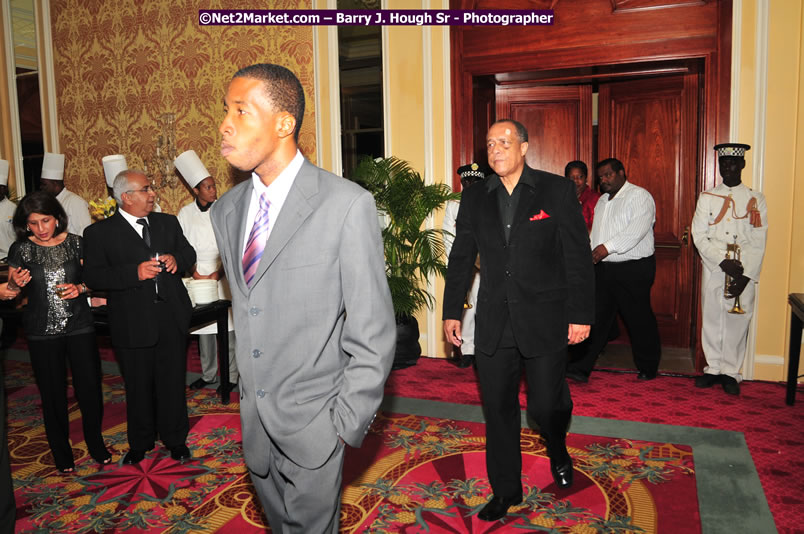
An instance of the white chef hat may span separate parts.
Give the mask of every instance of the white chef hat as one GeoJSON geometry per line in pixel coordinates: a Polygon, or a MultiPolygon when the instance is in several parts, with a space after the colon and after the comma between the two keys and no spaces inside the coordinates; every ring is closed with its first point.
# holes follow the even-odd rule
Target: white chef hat
{"type": "Polygon", "coordinates": [[[202,181],[206,178],[211,176],[202,162],[194,150],[188,150],[179,155],[174,161],[176,167],[190,186],[194,188],[202,181]]]}
{"type": "Polygon", "coordinates": [[[45,179],[63,181],[64,167],[65,156],[63,154],[59,154],[46,152],[44,156],[42,167],[41,178],[45,179]]]}
{"type": "Polygon", "coordinates": [[[106,182],[108,187],[112,187],[115,179],[118,173],[128,169],[128,167],[125,156],[117,154],[113,155],[109,155],[102,158],[102,163],[106,182]]]}
{"type": "Polygon", "coordinates": [[[6,160],[0,159],[0,185],[7,186],[8,182],[9,166],[9,162],[6,160]]]}

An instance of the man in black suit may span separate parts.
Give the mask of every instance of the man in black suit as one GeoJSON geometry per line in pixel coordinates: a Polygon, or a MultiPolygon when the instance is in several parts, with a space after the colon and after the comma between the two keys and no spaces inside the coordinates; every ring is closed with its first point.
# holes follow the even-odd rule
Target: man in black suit
{"type": "Polygon", "coordinates": [[[486,183],[464,191],[457,219],[455,240],[449,258],[443,311],[446,340],[458,346],[461,342],[461,319],[464,297],[471,283],[472,269],[478,252],[483,259],[475,325],[475,356],[486,422],[486,464],[493,497],[477,517],[490,522],[506,516],[508,508],[522,501],[519,391],[522,364],[528,381],[528,413],[538,424],[547,446],[553,478],[560,489],[572,485],[572,461],[566,448],[566,434],[573,406],[565,377],[567,346],[587,339],[594,314],[593,266],[588,235],[573,183],[558,175],[532,169],[524,163],[529,141],[524,125],[507,119],[494,122],[487,135],[488,162],[496,174],[486,179],[486,183]]]}
{"type": "Polygon", "coordinates": [[[134,170],[126,170],[119,173],[113,182],[114,195],[120,209],[111,217],[92,225],[85,230],[85,256],[84,273],[86,284],[91,288],[109,292],[107,301],[110,332],[126,386],[129,451],[123,460],[124,464],[136,464],[152,449],[158,435],[175,460],[185,460],[191,456],[185,442],[189,429],[185,392],[186,354],[186,339],[191,313],[191,302],[179,274],[191,267],[196,261],[195,251],[185,238],[175,216],[152,212],[156,194],[144,173],[134,170]]]}

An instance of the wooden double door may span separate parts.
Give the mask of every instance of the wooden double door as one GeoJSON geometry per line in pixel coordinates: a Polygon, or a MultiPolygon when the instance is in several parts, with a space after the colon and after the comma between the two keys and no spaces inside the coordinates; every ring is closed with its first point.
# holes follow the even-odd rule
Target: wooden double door
{"type": "Polygon", "coordinates": [[[695,72],[675,75],[598,84],[598,124],[596,133],[593,124],[593,84],[557,86],[498,86],[495,91],[496,116],[513,118],[523,123],[529,131],[529,148],[526,158],[528,165],[562,175],[567,162],[580,159],[590,167],[589,185],[595,187],[595,161],[614,156],[623,162],[629,181],[645,188],[652,194],[656,205],[655,237],[657,268],[656,280],[652,290],[652,304],[659,326],[662,346],[694,348],[695,317],[694,312],[694,255],[690,234],[690,226],[695,207],[696,185],[701,167],[699,153],[699,76],[695,72]]]}

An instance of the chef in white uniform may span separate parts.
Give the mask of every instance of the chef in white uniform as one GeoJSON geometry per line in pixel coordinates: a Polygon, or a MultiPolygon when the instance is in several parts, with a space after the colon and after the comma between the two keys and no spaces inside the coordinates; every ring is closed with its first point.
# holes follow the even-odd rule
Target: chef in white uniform
{"type": "Polygon", "coordinates": [[[0,231],[0,258],[6,258],[10,246],[16,239],[12,223],[12,218],[17,206],[8,199],[8,183],[9,165],[8,161],[0,159],[0,199],[0,231]]]}
{"type": "MultiPolygon", "coordinates": [[[[209,214],[209,209],[217,197],[215,182],[193,149],[178,155],[175,161],[176,168],[191,187],[195,197],[194,201],[182,208],[177,216],[184,235],[196,251],[197,262],[192,272],[193,279],[213,279],[218,281],[219,298],[231,300],[228,283],[225,279],[220,257],[209,214]]],[[[199,347],[202,372],[202,376],[190,385],[190,389],[198,389],[217,381],[217,345],[216,340],[217,328],[215,322],[190,332],[199,335],[199,347]]],[[[229,378],[232,385],[236,384],[239,376],[235,356],[235,342],[231,308],[229,314],[229,378]]]]}
{"type": "Polygon", "coordinates": [[[65,155],[46,152],[44,156],[40,182],[41,189],[55,196],[67,214],[68,220],[67,232],[82,236],[85,228],[91,224],[91,220],[88,203],[81,197],[66,189],[63,182],[65,159],[65,155]]]}
{"type": "Polygon", "coordinates": [[[728,143],[715,146],[722,183],[700,195],[692,223],[692,237],[703,262],[701,295],[702,323],[701,341],[706,361],[705,374],[696,378],[695,387],[706,388],[720,383],[726,393],[736,395],[740,394],[741,368],[745,357],[749,327],[754,309],[755,287],[758,282],[764,254],[768,230],[767,207],[764,195],[741,183],[741,174],[745,164],[744,153],[751,148],[746,144],[728,143]],[[727,292],[732,296],[739,295],[744,314],[729,313],[735,303],[734,298],[725,298],[724,293],[727,273],[731,281],[727,292]],[[733,257],[726,259],[727,245],[737,244],[740,249],[740,262],[733,257]]]}

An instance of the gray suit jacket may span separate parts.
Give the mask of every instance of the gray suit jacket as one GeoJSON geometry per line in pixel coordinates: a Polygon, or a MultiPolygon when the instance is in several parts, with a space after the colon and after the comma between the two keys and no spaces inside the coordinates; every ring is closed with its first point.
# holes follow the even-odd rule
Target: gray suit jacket
{"type": "Polygon", "coordinates": [[[324,464],[337,445],[339,436],[351,446],[359,448],[383,396],[383,387],[392,364],[396,338],[395,322],[385,271],[382,242],[373,196],[355,184],[318,168],[305,159],[272,230],[251,287],[246,286],[241,265],[248,208],[253,189],[251,180],[244,181],[222,196],[211,208],[212,223],[233,297],[237,363],[240,373],[242,435],[246,461],[251,471],[264,476],[268,470],[268,452],[275,444],[279,452],[305,468],[314,469],[324,464]]]}

